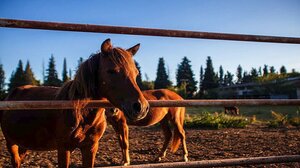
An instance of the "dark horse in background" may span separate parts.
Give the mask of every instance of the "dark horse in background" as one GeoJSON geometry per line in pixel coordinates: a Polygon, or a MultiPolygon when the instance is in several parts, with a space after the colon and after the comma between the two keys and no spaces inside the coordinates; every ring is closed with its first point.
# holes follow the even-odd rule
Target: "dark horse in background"
{"type": "MultiPolygon", "coordinates": [[[[162,129],[165,138],[164,143],[159,155],[156,159],[157,161],[161,161],[166,155],[167,148],[170,143],[172,136],[172,130],[170,124],[173,126],[173,138],[171,146],[171,152],[176,153],[181,141],[183,149],[183,157],[184,161],[188,161],[188,153],[187,149],[186,144],[185,132],[183,127],[185,115],[185,107],[157,107],[155,108],[151,108],[146,117],[140,120],[136,121],[127,121],[123,112],[115,108],[108,109],[109,112],[106,113],[107,117],[107,121],[112,125],[115,131],[118,135],[119,142],[122,150],[123,160],[124,165],[130,165],[129,148],[128,125],[139,126],[150,126],[159,123],[162,129]]],[[[149,90],[143,91],[144,97],[148,100],[183,100],[183,98],[176,93],[172,91],[165,89],[158,90],[149,90]]]]}
{"type": "MultiPolygon", "coordinates": [[[[7,143],[7,148],[11,155],[12,167],[20,167],[21,161],[24,157],[27,150],[58,150],[58,163],[59,167],[69,167],[70,157],[70,153],[76,148],[81,149],[82,157],[83,167],[93,167],[96,153],[98,148],[98,142],[106,128],[105,108],[93,109],[76,108],[72,110],[24,110],[2,111],[0,115],[1,127],[7,143]]],[[[136,77],[138,73],[132,57],[138,50],[139,44],[129,49],[115,48],[111,45],[110,39],[106,39],[101,46],[101,53],[95,54],[82,63],[73,80],[65,84],[61,88],[49,87],[23,86],[16,89],[6,98],[6,101],[29,100],[88,100],[100,100],[106,98],[115,106],[123,110],[128,121],[135,121],[144,118],[148,111],[149,105],[136,83],[136,77]]]]}

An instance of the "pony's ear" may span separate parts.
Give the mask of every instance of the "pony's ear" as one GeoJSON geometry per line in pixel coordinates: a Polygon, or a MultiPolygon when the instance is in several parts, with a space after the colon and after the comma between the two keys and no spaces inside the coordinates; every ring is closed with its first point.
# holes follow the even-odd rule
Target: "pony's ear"
{"type": "Polygon", "coordinates": [[[111,53],[112,47],[113,49],[111,42],[111,41],[109,38],[107,39],[102,43],[101,48],[101,52],[105,54],[109,53],[110,51],[111,53]]]}
{"type": "Polygon", "coordinates": [[[139,49],[140,45],[140,43],[126,50],[132,54],[133,57],[139,49]]]}

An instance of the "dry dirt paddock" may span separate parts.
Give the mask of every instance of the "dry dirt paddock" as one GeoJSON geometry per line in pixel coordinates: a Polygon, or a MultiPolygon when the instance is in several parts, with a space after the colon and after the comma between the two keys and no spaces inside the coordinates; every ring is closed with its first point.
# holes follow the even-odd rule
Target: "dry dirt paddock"
{"type": "MultiPolygon", "coordinates": [[[[208,159],[219,159],[227,158],[250,157],[267,156],[278,155],[285,155],[300,154],[300,128],[288,128],[272,129],[260,126],[251,126],[244,129],[226,129],[214,130],[192,129],[186,129],[187,143],[189,154],[189,158],[191,161],[208,159]]],[[[130,150],[131,164],[153,163],[155,158],[158,154],[159,150],[163,143],[163,136],[159,128],[160,127],[143,128],[139,127],[130,127],[130,150]]],[[[119,165],[121,162],[121,154],[118,142],[113,129],[109,126],[101,140],[99,149],[96,157],[96,166],[100,166],[119,165]]],[[[42,152],[30,151],[29,155],[27,155],[23,164],[22,167],[57,167],[57,155],[56,151],[46,152],[42,152]]],[[[5,146],[5,140],[1,131],[0,134],[0,167],[10,167],[10,157],[5,146]]],[[[168,153],[163,162],[172,162],[181,161],[182,148],[174,154],[168,153]]],[[[81,163],[81,155],[78,150],[77,150],[72,153],[71,158],[72,162],[71,167],[80,167],[81,163]]],[[[266,165],[257,165],[254,167],[300,167],[300,161],[297,163],[266,165]]]]}

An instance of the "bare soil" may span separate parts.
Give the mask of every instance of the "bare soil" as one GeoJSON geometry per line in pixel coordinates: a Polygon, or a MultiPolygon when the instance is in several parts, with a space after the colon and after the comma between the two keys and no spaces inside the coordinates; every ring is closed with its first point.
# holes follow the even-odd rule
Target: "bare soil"
{"type": "MultiPolygon", "coordinates": [[[[244,129],[226,129],[214,130],[192,129],[186,129],[187,144],[189,152],[189,159],[192,161],[199,160],[247,157],[252,157],[267,156],[300,154],[300,128],[267,128],[263,126],[252,125],[244,129]]],[[[159,127],[142,128],[140,127],[130,127],[130,148],[131,164],[155,163],[154,159],[159,154],[159,149],[162,145],[164,139],[159,127]]],[[[120,165],[122,161],[121,153],[116,135],[111,127],[109,126],[100,142],[100,146],[98,151],[95,166],[101,166],[120,165]]],[[[57,167],[57,151],[43,152],[30,151],[23,162],[22,167],[57,167]]],[[[0,132],[0,167],[11,167],[10,162],[10,156],[7,151],[4,138],[2,132],[0,132]]],[[[167,157],[161,162],[173,162],[182,161],[182,149],[180,148],[175,154],[167,153],[167,157]]],[[[71,167],[80,167],[81,163],[81,153],[76,149],[71,156],[71,167]]],[[[300,167],[300,161],[297,163],[262,165],[251,166],[253,167],[300,167]]]]}

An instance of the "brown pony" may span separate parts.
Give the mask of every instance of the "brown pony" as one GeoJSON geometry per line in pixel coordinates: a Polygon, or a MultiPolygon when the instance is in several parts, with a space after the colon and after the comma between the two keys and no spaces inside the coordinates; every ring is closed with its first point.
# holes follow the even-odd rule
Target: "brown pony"
{"type": "MultiPolygon", "coordinates": [[[[22,158],[24,158],[27,150],[58,150],[58,163],[59,167],[69,167],[70,153],[76,148],[80,148],[82,155],[83,167],[93,167],[95,157],[98,147],[98,142],[102,135],[106,127],[106,122],[104,108],[94,109],[87,109],[78,107],[73,110],[26,110],[2,111],[1,118],[1,127],[7,143],[7,148],[11,155],[12,167],[20,167],[22,158]]],[[[101,46],[101,53],[93,55],[82,64],[76,74],[74,79],[61,87],[63,88],[47,87],[24,86],[16,89],[6,98],[6,101],[29,100],[77,100],[82,99],[89,100],[106,98],[115,106],[123,110],[128,121],[134,121],[144,118],[148,111],[149,107],[148,103],[136,83],[136,77],[138,73],[132,57],[138,50],[139,44],[129,49],[113,48],[109,39],[106,39],[101,46]]]]}
{"type": "MultiPolygon", "coordinates": [[[[185,132],[183,128],[185,113],[185,107],[157,107],[155,108],[150,108],[149,112],[145,118],[138,121],[126,121],[126,119],[123,112],[115,108],[109,109],[107,110],[110,111],[106,113],[108,122],[111,124],[118,135],[119,142],[122,149],[123,161],[124,165],[130,165],[129,149],[128,128],[127,124],[137,126],[150,126],[155,124],[160,123],[162,129],[165,137],[164,145],[163,146],[158,157],[155,159],[160,162],[166,155],[167,148],[171,140],[172,136],[172,132],[169,123],[174,126],[173,134],[173,138],[171,146],[171,152],[176,153],[181,141],[183,146],[183,157],[184,161],[188,161],[188,153],[186,145],[185,136],[185,132]]],[[[161,89],[159,90],[151,90],[143,91],[143,94],[147,100],[182,100],[184,99],[174,92],[166,89],[161,89]]]]}

